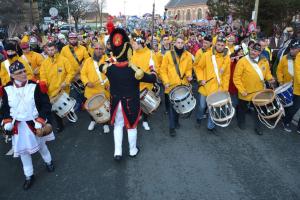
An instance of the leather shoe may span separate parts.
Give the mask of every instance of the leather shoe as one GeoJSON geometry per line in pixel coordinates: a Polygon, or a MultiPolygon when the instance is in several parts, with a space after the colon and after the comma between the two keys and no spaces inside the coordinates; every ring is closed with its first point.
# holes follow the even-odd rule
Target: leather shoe
{"type": "Polygon", "coordinates": [[[122,160],[122,156],[120,155],[116,155],[115,157],[114,155],[114,160],[117,161],[121,161],[122,160]]]}
{"type": "Polygon", "coordinates": [[[25,181],[23,185],[23,189],[26,190],[28,190],[33,184],[35,179],[33,174],[32,177],[31,175],[29,179],[25,179],[25,181]]]}
{"type": "Polygon", "coordinates": [[[171,137],[175,137],[176,136],[176,132],[174,128],[171,128],[169,131],[169,133],[171,137]]]}
{"type": "Polygon", "coordinates": [[[50,172],[54,172],[55,168],[53,163],[52,160],[49,164],[45,163],[47,171],[50,172]]]}
{"type": "Polygon", "coordinates": [[[255,129],[255,133],[258,135],[263,135],[263,131],[258,129],[255,129]]]}
{"type": "Polygon", "coordinates": [[[138,151],[137,152],[135,155],[129,155],[129,157],[134,158],[138,155],[140,151],[139,147],[136,147],[138,151]]]}

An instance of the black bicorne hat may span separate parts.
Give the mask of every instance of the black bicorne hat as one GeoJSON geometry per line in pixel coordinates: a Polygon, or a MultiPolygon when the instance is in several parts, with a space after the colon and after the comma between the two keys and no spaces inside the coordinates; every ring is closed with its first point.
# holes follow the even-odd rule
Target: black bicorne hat
{"type": "Polygon", "coordinates": [[[109,38],[109,42],[111,46],[111,50],[114,56],[118,62],[128,61],[129,58],[128,57],[132,55],[132,51],[132,48],[130,44],[130,40],[125,30],[121,28],[115,28],[111,33],[109,38]],[[127,55],[130,54],[131,54],[131,55],[127,55]]]}

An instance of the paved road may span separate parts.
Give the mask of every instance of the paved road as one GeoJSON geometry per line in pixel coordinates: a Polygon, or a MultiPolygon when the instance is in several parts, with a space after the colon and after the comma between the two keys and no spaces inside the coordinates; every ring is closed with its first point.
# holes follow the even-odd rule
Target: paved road
{"type": "MultiPolygon", "coordinates": [[[[245,132],[238,129],[234,120],[229,128],[218,128],[218,134],[208,134],[205,127],[196,128],[193,118],[181,120],[181,126],[176,138],[171,138],[168,134],[167,117],[161,108],[151,118],[152,131],[146,133],[143,129],[139,127],[139,144],[142,152],[134,160],[127,157],[120,163],[113,162],[113,139],[112,134],[100,134],[102,129],[98,127],[92,132],[87,131],[88,122],[86,113],[80,113],[80,122],[76,124],[67,124],[67,130],[57,136],[57,140],[48,144],[56,165],[56,172],[51,174],[46,172],[41,158],[38,154],[34,154],[34,161],[36,181],[30,191],[22,191],[23,175],[20,160],[3,155],[11,148],[1,141],[0,150],[0,200],[34,199],[53,200],[90,200],[94,199],[115,200],[219,200],[300,200],[300,136],[295,133],[287,134],[279,129],[273,130],[267,130],[263,136],[256,136],[249,127],[245,132]]],[[[127,140],[125,140],[124,156],[128,153],[127,140]]]]}

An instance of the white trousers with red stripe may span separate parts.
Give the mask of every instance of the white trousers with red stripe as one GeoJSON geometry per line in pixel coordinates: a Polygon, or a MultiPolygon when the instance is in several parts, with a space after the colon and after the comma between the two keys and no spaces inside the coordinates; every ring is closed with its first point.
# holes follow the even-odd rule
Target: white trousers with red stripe
{"type": "MultiPolygon", "coordinates": [[[[122,156],[122,147],[123,135],[124,119],[122,111],[122,108],[121,101],[118,105],[114,123],[114,143],[115,147],[114,156],[118,156],[116,155],[122,156]]],[[[133,129],[129,129],[127,130],[128,134],[129,150],[129,154],[132,156],[136,155],[138,151],[137,146],[136,148],[137,138],[137,129],[135,128],[133,129]]]]}

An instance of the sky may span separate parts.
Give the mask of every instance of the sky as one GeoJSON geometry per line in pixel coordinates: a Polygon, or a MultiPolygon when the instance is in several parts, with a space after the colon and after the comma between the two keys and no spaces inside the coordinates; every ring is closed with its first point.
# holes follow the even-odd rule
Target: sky
{"type": "MultiPolygon", "coordinates": [[[[112,15],[119,15],[120,11],[123,16],[124,10],[125,7],[125,14],[128,15],[136,15],[140,16],[146,13],[152,13],[153,5],[154,0],[106,0],[106,5],[104,9],[105,12],[107,12],[112,15]]],[[[155,12],[156,14],[160,14],[162,15],[164,11],[164,6],[170,1],[168,0],[155,0],[155,5],[156,7],[155,12]]]]}

